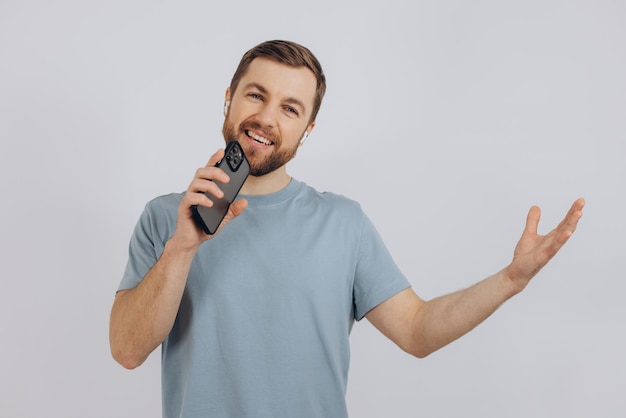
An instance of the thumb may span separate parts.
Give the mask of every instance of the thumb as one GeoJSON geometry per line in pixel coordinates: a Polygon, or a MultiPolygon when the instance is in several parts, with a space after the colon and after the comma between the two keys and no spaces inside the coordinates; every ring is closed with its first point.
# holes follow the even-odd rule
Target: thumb
{"type": "Polygon", "coordinates": [[[235,201],[231,204],[227,213],[223,221],[222,226],[229,222],[238,216],[246,209],[248,205],[248,201],[242,198],[235,201]]]}
{"type": "Polygon", "coordinates": [[[248,204],[248,203],[247,199],[243,198],[235,201],[231,204],[229,209],[229,213],[230,215],[231,213],[233,218],[238,216],[247,208],[248,204]]]}

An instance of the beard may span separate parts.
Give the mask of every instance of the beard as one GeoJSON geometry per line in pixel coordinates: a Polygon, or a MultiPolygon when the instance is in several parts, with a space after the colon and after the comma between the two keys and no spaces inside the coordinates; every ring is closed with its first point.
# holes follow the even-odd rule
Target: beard
{"type": "MultiPolygon", "coordinates": [[[[292,148],[281,149],[282,141],[280,137],[273,135],[265,130],[257,123],[253,121],[244,121],[239,127],[238,131],[235,130],[234,123],[230,122],[228,116],[224,120],[222,132],[226,143],[227,144],[238,139],[238,135],[246,135],[246,130],[251,129],[263,132],[264,136],[273,142],[271,154],[264,158],[256,149],[243,149],[250,165],[250,176],[260,177],[272,172],[281,167],[295,157],[298,148],[298,144],[292,148]]],[[[243,148],[247,146],[244,144],[240,143],[243,148]]]]}

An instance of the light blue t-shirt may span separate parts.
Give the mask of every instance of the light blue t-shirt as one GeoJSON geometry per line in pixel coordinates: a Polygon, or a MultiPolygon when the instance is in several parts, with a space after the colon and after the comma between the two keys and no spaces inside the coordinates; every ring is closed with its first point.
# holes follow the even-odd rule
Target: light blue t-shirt
{"type": "MultiPolygon", "coordinates": [[[[344,197],[329,193],[320,193],[294,178],[287,187],[276,193],[259,196],[247,196],[249,207],[212,239],[201,246],[193,262],[174,327],[162,346],[163,417],[339,418],[347,417],[345,399],[349,362],[349,335],[355,319],[360,320],[370,309],[410,285],[396,266],[378,234],[358,204],[344,197]]],[[[136,286],[162,253],[165,244],[174,232],[181,194],[169,194],[148,202],[131,239],[129,260],[119,289],[129,289],[136,286]]]]}

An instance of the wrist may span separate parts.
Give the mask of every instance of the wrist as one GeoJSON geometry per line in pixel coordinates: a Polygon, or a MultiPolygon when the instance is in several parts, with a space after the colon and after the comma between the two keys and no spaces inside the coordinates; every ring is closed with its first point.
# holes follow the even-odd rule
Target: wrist
{"type": "Polygon", "coordinates": [[[508,298],[509,298],[521,292],[525,288],[527,283],[520,280],[514,272],[510,265],[499,272],[498,275],[499,279],[508,298]]]}
{"type": "Polygon", "coordinates": [[[193,258],[197,252],[201,244],[202,243],[191,243],[191,244],[187,241],[179,238],[175,233],[166,243],[164,249],[164,253],[174,257],[193,258]]]}

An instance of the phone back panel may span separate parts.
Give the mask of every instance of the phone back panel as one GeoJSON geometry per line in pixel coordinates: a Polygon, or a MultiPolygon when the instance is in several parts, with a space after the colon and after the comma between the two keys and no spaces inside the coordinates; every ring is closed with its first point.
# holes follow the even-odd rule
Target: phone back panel
{"type": "Polygon", "coordinates": [[[195,219],[199,226],[208,234],[214,234],[220,225],[223,219],[227,213],[230,205],[235,199],[246,179],[250,171],[250,166],[239,144],[235,141],[229,143],[225,151],[225,156],[216,166],[220,168],[230,177],[230,181],[226,183],[215,182],[224,193],[223,197],[219,199],[210,194],[205,193],[214,203],[212,207],[198,206],[193,206],[192,209],[195,219]]]}

